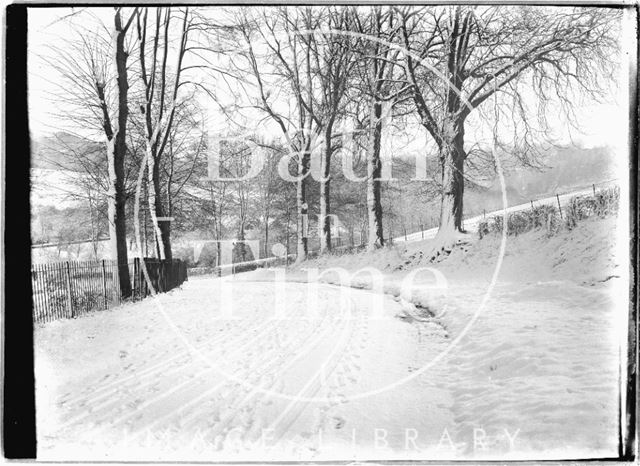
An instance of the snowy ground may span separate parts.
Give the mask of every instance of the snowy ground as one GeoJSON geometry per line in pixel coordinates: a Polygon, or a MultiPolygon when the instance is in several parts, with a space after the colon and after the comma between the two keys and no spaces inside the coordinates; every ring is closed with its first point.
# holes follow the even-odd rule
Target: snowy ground
{"type": "Polygon", "coordinates": [[[392,272],[404,253],[384,250],[373,256],[312,260],[307,267],[343,267],[353,272],[362,263],[385,271],[385,295],[344,287],[304,283],[304,271],[288,270],[290,282],[273,284],[273,271],[236,275],[221,299],[217,279],[195,279],[167,295],[78,319],[51,323],[36,329],[36,359],[39,459],[251,459],[496,458],[613,456],[617,455],[618,321],[625,311],[615,304],[614,295],[621,292],[612,251],[613,219],[586,221],[580,228],[549,239],[539,231],[510,240],[502,271],[490,297],[486,295],[495,257],[497,238],[481,240],[466,254],[457,252],[439,268],[449,282],[445,292],[419,294],[414,301],[429,306],[438,318],[428,318],[391,294],[408,272],[392,272]],[[308,298],[318,294],[316,309],[308,298]],[[233,309],[220,304],[233,301],[233,309]]]}

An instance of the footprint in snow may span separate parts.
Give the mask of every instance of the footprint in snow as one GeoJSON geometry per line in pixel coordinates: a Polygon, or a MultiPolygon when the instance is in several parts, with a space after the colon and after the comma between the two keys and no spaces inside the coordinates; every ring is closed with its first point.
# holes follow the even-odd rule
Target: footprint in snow
{"type": "Polygon", "coordinates": [[[335,416],[337,417],[333,417],[334,422],[335,421],[334,425],[335,429],[340,429],[344,426],[346,422],[345,419],[335,416]]]}

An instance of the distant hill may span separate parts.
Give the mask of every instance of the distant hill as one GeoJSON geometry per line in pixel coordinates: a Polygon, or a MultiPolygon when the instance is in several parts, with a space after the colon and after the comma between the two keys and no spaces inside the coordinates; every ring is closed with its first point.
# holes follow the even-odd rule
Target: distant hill
{"type": "Polygon", "coordinates": [[[85,164],[98,166],[106,164],[105,148],[104,144],[83,138],[64,132],[58,132],[51,136],[42,137],[32,141],[32,168],[50,169],[54,170],[83,171],[85,164]]]}

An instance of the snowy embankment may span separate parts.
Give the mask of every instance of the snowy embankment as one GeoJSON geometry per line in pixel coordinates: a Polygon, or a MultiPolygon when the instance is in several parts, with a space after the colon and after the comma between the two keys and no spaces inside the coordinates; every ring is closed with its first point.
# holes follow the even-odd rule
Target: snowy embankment
{"type": "MultiPolygon", "coordinates": [[[[448,331],[455,346],[440,363],[447,367],[457,436],[481,427],[490,438],[485,443],[507,444],[514,457],[545,455],[550,458],[616,456],[617,450],[619,344],[625,337],[627,312],[624,274],[615,255],[616,218],[583,220],[573,231],[564,230],[551,237],[542,230],[507,238],[505,255],[494,286],[490,289],[492,275],[497,265],[501,237],[492,235],[474,243],[468,250],[455,249],[446,261],[433,266],[446,280],[446,288],[435,287],[434,272],[422,271],[413,289],[413,302],[429,309],[448,331]],[[510,434],[519,431],[512,445],[508,434],[501,432],[499,426],[507,428],[510,434]]],[[[414,265],[408,258],[430,245],[425,241],[379,250],[372,253],[321,258],[306,264],[305,268],[329,271],[334,268],[343,268],[353,272],[368,266],[384,271],[384,292],[402,297],[402,281],[415,269],[429,264],[414,265]]],[[[375,287],[363,272],[352,278],[357,287],[375,287]]],[[[474,455],[491,457],[495,450],[476,448],[474,455]]],[[[328,272],[322,279],[330,283],[338,281],[338,273],[328,272]]],[[[299,270],[297,277],[304,280],[305,273],[299,270]]]]}
{"type": "MultiPolygon", "coordinates": [[[[490,217],[502,215],[506,210],[506,213],[512,213],[530,209],[532,204],[537,207],[543,205],[558,206],[558,202],[563,207],[569,204],[572,198],[576,196],[590,196],[593,192],[593,188],[587,188],[555,196],[535,200],[530,203],[526,203],[513,206],[508,206],[504,209],[487,213],[464,219],[463,224],[464,229],[470,233],[477,233],[479,223],[490,217]]],[[[412,242],[433,239],[436,235],[438,231],[437,227],[393,238],[393,243],[412,242]]],[[[605,183],[599,183],[600,189],[604,186],[615,185],[616,179],[605,183]]]]}
{"type": "MultiPolygon", "coordinates": [[[[39,458],[92,459],[297,459],[301,460],[398,458],[409,459],[614,456],[617,451],[618,344],[615,321],[626,312],[614,303],[613,294],[620,285],[611,251],[615,219],[584,220],[577,229],[548,238],[544,232],[531,232],[508,240],[505,258],[495,287],[487,297],[488,282],[496,262],[499,239],[491,236],[477,242],[467,253],[457,250],[437,268],[447,280],[447,287],[420,291],[418,303],[428,306],[435,317],[422,310],[411,309],[404,298],[323,284],[273,281],[275,271],[263,270],[228,278],[221,296],[218,279],[206,278],[190,280],[183,288],[152,299],[75,320],[57,321],[36,330],[36,361],[39,458]]],[[[396,248],[365,254],[309,260],[306,269],[340,267],[352,273],[362,266],[384,271],[382,289],[395,295],[410,270],[397,271],[408,253],[396,248]]],[[[304,282],[311,272],[293,268],[286,271],[287,279],[304,282]]],[[[364,274],[357,276],[357,287],[373,287],[364,274]]],[[[417,282],[433,285],[433,276],[425,272],[417,282]]]]}

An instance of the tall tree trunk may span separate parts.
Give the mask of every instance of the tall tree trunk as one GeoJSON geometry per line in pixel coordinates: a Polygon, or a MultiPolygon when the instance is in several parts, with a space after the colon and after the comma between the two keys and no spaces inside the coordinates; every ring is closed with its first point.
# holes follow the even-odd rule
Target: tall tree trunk
{"type": "Polygon", "coordinates": [[[155,246],[156,256],[159,260],[164,260],[164,247],[161,246],[161,240],[162,236],[159,226],[160,221],[157,220],[158,213],[157,205],[159,202],[157,186],[154,179],[154,173],[156,169],[156,163],[152,151],[150,142],[147,140],[147,161],[148,165],[147,170],[148,202],[148,207],[151,218],[151,222],[155,246]]]}
{"type": "Polygon", "coordinates": [[[324,151],[321,155],[320,206],[320,220],[321,224],[320,247],[320,252],[323,253],[332,249],[330,207],[330,170],[332,147],[331,139],[332,135],[331,129],[327,129],[325,133],[325,138],[324,151]]]}
{"type": "MultiPolygon", "coordinates": [[[[165,220],[158,223],[162,240],[162,244],[164,249],[164,254],[165,260],[172,261],[171,230],[171,224],[169,220],[165,220]]],[[[161,201],[156,203],[156,213],[157,217],[165,217],[170,216],[170,211],[168,212],[165,211],[164,206],[161,201]]]]}
{"type": "Polygon", "coordinates": [[[309,171],[310,159],[310,155],[307,148],[304,154],[300,157],[298,164],[298,180],[296,184],[297,214],[297,255],[296,262],[301,262],[307,259],[308,253],[308,210],[306,190],[307,186],[307,176],[309,171]]]}
{"type": "Polygon", "coordinates": [[[239,227],[237,249],[237,253],[239,257],[239,262],[246,262],[247,260],[246,248],[245,239],[246,239],[245,234],[245,224],[244,220],[241,220],[239,227]]]}
{"type": "Polygon", "coordinates": [[[266,258],[269,256],[268,251],[269,231],[269,224],[268,226],[269,220],[269,216],[268,213],[265,217],[265,225],[264,246],[264,258],[266,258]]]}
{"type": "Polygon", "coordinates": [[[369,234],[367,246],[368,251],[384,246],[384,239],[382,219],[381,192],[381,183],[380,179],[382,172],[382,165],[380,156],[382,129],[382,123],[380,119],[382,112],[382,106],[380,102],[375,102],[372,114],[375,123],[371,129],[367,159],[367,199],[368,221],[368,230],[369,234]]]}
{"type": "Polygon", "coordinates": [[[466,156],[464,149],[464,132],[460,129],[451,140],[446,138],[440,150],[442,169],[442,197],[440,217],[440,230],[447,231],[451,231],[464,232],[462,227],[464,184],[464,164],[466,156]]]}
{"type": "Polygon", "coordinates": [[[219,240],[216,243],[216,266],[219,267],[222,265],[221,257],[222,251],[221,244],[219,240]]]}
{"type": "Polygon", "coordinates": [[[149,162],[150,160],[148,185],[152,186],[149,198],[149,210],[155,214],[152,217],[156,242],[156,249],[157,257],[162,260],[172,260],[172,253],[170,233],[170,224],[166,219],[166,213],[161,200],[160,191],[160,164],[155,160],[151,152],[148,157],[149,162]]]}
{"type": "MultiPolygon", "coordinates": [[[[143,253],[143,257],[148,257],[148,234],[147,230],[148,222],[148,213],[147,215],[148,209],[145,207],[143,207],[144,215],[144,226],[143,230],[144,246],[144,252],[141,252],[142,255],[143,253]]],[[[148,191],[146,188],[146,181],[145,183],[145,188],[144,190],[146,198],[148,199],[148,191]]]]}
{"type": "Polygon", "coordinates": [[[108,211],[112,256],[117,262],[119,284],[122,298],[131,297],[131,287],[128,261],[126,232],[126,214],[125,210],[126,198],[124,183],[125,174],[124,165],[126,150],[126,128],[128,116],[128,96],[127,55],[124,44],[125,36],[121,21],[120,10],[115,11],[113,40],[114,44],[114,59],[117,77],[118,99],[118,115],[112,138],[108,144],[107,149],[109,180],[109,200],[108,211]]]}
{"type": "Polygon", "coordinates": [[[171,261],[172,259],[171,234],[171,226],[169,221],[164,221],[159,224],[164,248],[164,254],[166,260],[171,261]]]}
{"type": "Polygon", "coordinates": [[[222,240],[222,225],[221,220],[223,211],[222,200],[217,213],[217,218],[215,221],[215,228],[216,250],[216,264],[219,268],[222,264],[222,246],[220,241],[222,240]]]}
{"type": "Polygon", "coordinates": [[[462,226],[464,186],[464,166],[466,155],[464,148],[464,132],[463,121],[451,125],[451,130],[446,132],[439,149],[442,172],[442,196],[440,216],[440,225],[433,243],[433,249],[429,259],[435,260],[440,256],[448,254],[456,243],[458,233],[464,233],[462,226]]]}

